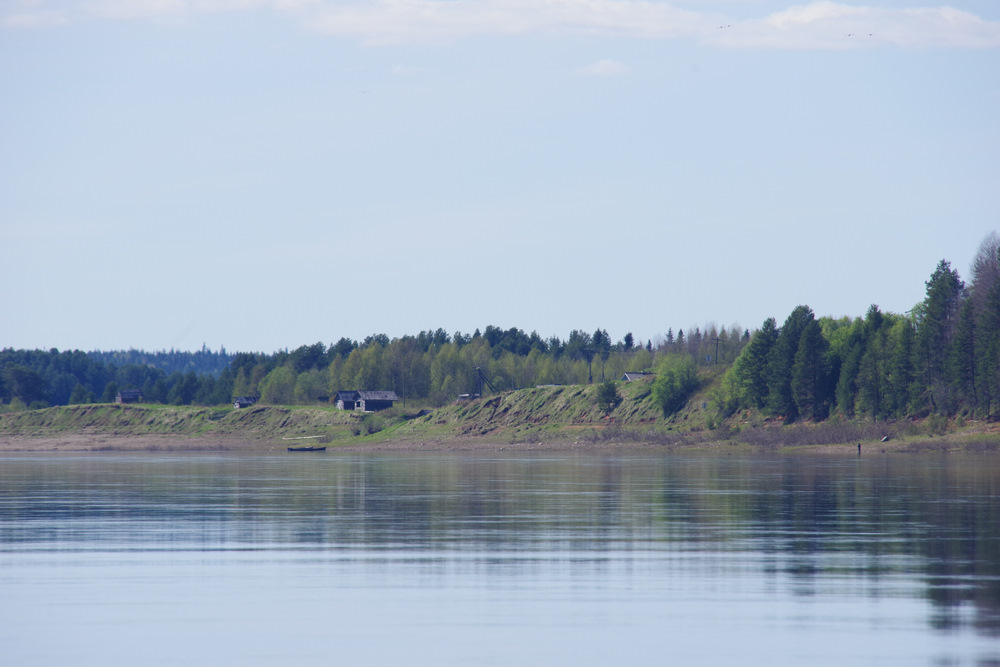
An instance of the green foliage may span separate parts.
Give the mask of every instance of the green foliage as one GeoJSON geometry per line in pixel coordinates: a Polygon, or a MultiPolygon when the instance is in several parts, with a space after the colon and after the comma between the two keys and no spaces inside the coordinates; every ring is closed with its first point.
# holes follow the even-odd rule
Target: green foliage
{"type": "Polygon", "coordinates": [[[987,292],[979,318],[978,328],[981,333],[976,360],[978,395],[984,413],[989,416],[995,407],[1000,404],[1000,279],[998,279],[987,292]]]}
{"type": "Polygon", "coordinates": [[[101,401],[104,403],[110,403],[114,402],[118,391],[118,386],[116,382],[112,381],[105,386],[101,401]]]}
{"type": "Polygon", "coordinates": [[[621,404],[623,399],[619,393],[615,382],[608,380],[599,385],[597,389],[597,404],[599,409],[606,414],[611,412],[621,404]]]}
{"type": "Polygon", "coordinates": [[[664,417],[668,417],[683,408],[691,394],[698,386],[696,367],[692,358],[684,354],[677,354],[663,356],[656,366],[656,375],[652,389],[653,398],[662,409],[664,417]]]}
{"type": "Polygon", "coordinates": [[[260,383],[260,402],[271,404],[294,404],[296,378],[294,372],[289,367],[281,366],[270,372],[260,383]]]}
{"type": "Polygon", "coordinates": [[[918,407],[944,413],[954,406],[946,373],[946,354],[959,310],[964,285],[956,271],[951,269],[949,261],[941,260],[926,286],[926,299],[916,308],[917,326],[914,348],[916,369],[921,385],[917,399],[918,407]]]}
{"type": "MultiPolygon", "coordinates": [[[[438,406],[454,401],[458,394],[476,391],[477,368],[501,391],[545,385],[582,384],[592,381],[595,361],[600,363],[601,380],[620,378],[624,372],[664,368],[655,384],[657,404],[667,415],[680,408],[697,385],[696,369],[719,365],[722,380],[708,395],[715,421],[745,408],[793,419],[801,415],[820,420],[833,410],[839,415],[861,415],[878,420],[931,414],[995,415],[1000,401],[1000,236],[993,234],[984,243],[974,264],[972,281],[968,288],[943,259],[925,284],[926,296],[907,316],[881,312],[874,304],[863,318],[817,318],[807,306],[796,307],[779,328],[771,317],[753,335],[738,328],[668,329],[662,342],[638,341],[630,334],[614,343],[604,328],[572,331],[566,340],[491,325],[471,335],[437,329],[395,338],[376,333],[359,342],[344,337],[328,346],[320,342],[270,354],[199,351],[192,353],[148,353],[137,351],[87,354],[79,351],[0,350],[0,402],[28,407],[113,401],[118,388],[141,388],[146,403],[225,405],[235,396],[261,396],[265,402],[281,404],[324,404],[336,391],[350,389],[392,389],[400,396],[438,406]]],[[[610,411],[614,401],[604,400],[600,409],[610,411]]]]}
{"type": "Polygon", "coordinates": [[[5,393],[9,399],[18,399],[27,404],[40,403],[47,405],[48,396],[45,380],[39,372],[22,364],[15,363],[4,366],[2,372],[2,385],[5,393]]]}
{"type": "Polygon", "coordinates": [[[830,380],[829,361],[827,357],[828,345],[815,318],[806,322],[799,337],[799,342],[792,368],[791,387],[796,413],[817,420],[825,418],[829,408],[830,380]]]}
{"type": "Polygon", "coordinates": [[[193,371],[183,375],[175,374],[179,376],[175,380],[168,394],[168,402],[172,405],[189,405],[193,404],[198,393],[199,389],[199,380],[197,375],[193,371]]]}
{"type": "Polygon", "coordinates": [[[77,383],[69,399],[69,404],[87,404],[95,402],[96,398],[92,392],[81,384],[77,383]]]}
{"type": "Polygon", "coordinates": [[[735,400],[740,407],[758,409],[763,408],[769,394],[766,369],[770,353],[778,338],[778,333],[775,318],[768,318],[757,332],[752,336],[732,367],[731,392],[737,394],[728,400],[735,400]]]}
{"type": "Polygon", "coordinates": [[[709,392],[709,402],[713,414],[712,421],[720,421],[735,414],[742,407],[746,407],[744,389],[735,365],[724,373],[719,383],[709,392]]]}
{"type": "Polygon", "coordinates": [[[386,418],[378,413],[368,413],[361,418],[360,434],[368,435],[377,433],[383,430],[386,426],[386,418]]]}
{"type": "Polygon", "coordinates": [[[765,371],[769,393],[767,402],[767,406],[771,413],[784,416],[787,421],[793,421],[798,415],[798,408],[793,396],[793,371],[802,333],[808,324],[815,321],[814,314],[808,306],[801,305],[795,308],[781,327],[774,345],[769,352],[765,371]]]}

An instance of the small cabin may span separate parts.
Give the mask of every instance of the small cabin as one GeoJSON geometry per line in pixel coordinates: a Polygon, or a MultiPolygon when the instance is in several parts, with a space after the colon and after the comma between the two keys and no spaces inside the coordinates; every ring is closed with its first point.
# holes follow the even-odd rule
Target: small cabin
{"type": "Polygon", "coordinates": [[[239,409],[251,406],[255,404],[259,399],[258,397],[254,396],[246,396],[242,397],[235,397],[233,405],[235,409],[239,409]]]}
{"type": "Polygon", "coordinates": [[[632,382],[644,380],[651,379],[653,378],[654,374],[649,372],[625,372],[621,379],[622,382],[632,382]]]}
{"type": "Polygon", "coordinates": [[[400,400],[394,391],[337,391],[335,398],[337,408],[343,410],[356,410],[366,412],[373,412],[393,407],[394,401],[400,400]]]}
{"type": "Polygon", "coordinates": [[[335,397],[335,403],[337,408],[341,410],[356,410],[359,392],[351,390],[352,391],[337,391],[335,397]]]}
{"type": "Polygon", "coordinates": [[[117,392],[115,400],[116,404],[141,403],[143,399],[143,395],[140,389],[122,389],[117,392]]]}
{"type": "Polygon", "coordinates": [[[400,400],[394,391],[359,391],[355,409],[365,412],[372,412],[392,408],[395,401],[400,400]]]}

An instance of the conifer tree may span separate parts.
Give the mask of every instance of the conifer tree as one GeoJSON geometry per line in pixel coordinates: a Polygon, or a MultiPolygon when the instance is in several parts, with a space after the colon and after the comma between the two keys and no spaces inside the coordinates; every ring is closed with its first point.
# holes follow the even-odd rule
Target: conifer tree
{"type": "Polygon", "coordinates": [[[790,386],[795,406],[795,411],[799,414],[817,420],[825,418],[828,410],[829,367],[827,357],[828,344],[823,336],[819,325],[815,319],[809,319],[805,324],[799,337],[799,343],[795,354],[792,369],[790,386]]]}
{"type": "Polygon", "coordinates": [[[888,376],[888,398],[891,404],[890,413],[898,418],[908,414],[914,392],[913,347],[914,329],[912,321],[907,318],[901,318],[890,330],[890,346],[888,376]]]}
{"type": "Polygon", "coordinates": [[[741,406],[758,409],[763,408],[768,397],[768,388],[766,372],[769,355],[778,337],[778,333],[775,318],[767,318],[759,330],[752,336],[735,363],[732,371],[741,396],[741,406]]]}
{"type": "Polygon", "coordinates": [[[990,416],[1000,404],[1000,279],[991,286],[984,299],[982,310],[979,315],[979,331],[983,333],[980,338],[979,352],[977,360],[977,380],[980,389],[978,393],[986,415],[990,416]]]}
{"type": "Polygon", "coordinates": [[[945,360],[950,341],[954,331],[964,285],[956,271],[952,269],[948,261],[942,259],[926,285],[926,298],[917,309],[917,328],[914,342],[915,366],[921,386],[918,402],[923,408],[938,412],[946,412],[951,401],[945,360]]]}
{"type": "Polygon", "coordinates": [[[784,416],[789,423],[797,418],[798,413],[792,393],[792,370],[799,345],[799,339],[808,322],[815,319],[812,311],[808,306],[800,305],[793,310],[784,323],[779,331],[777,340],[769,353],[766,374],[769,392],[768,399],[768,408],[772,413],[784,416]]]}
{"type": "Polygon", "coordinates": [[[946,370],[951,386],[951,395],[957,397],[957,401],[965,403],[970,409],[974,410],[978,402],[976,394],[977,385],[976,380],[977,335],[974,302],[970,299],[965,299],[961,306],[954,333],[947,353],[946,370]]]}

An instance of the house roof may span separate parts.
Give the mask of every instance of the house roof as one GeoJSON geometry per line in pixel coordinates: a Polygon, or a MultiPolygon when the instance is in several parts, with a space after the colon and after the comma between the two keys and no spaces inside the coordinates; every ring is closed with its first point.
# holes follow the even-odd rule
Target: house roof
{"type": "Polygon", "coordinates": [[[359,391],[357,393],[362,400],[372,400],[395,401],[399,399],[394,391],[359,391]]]}
{"type": "Polygon", "coordinates": [[[352,390],[342,390],[336,392],[336,396],[337,400],[356,400],[358,396],[359,392],[352,390]]]}
{"type": "Polygon", "coordinates": [[[643,372],[626,372],[623,376],[621,381],[629,382],[645,378],[649,378],[653,376],[653,373],[643,372]]]}

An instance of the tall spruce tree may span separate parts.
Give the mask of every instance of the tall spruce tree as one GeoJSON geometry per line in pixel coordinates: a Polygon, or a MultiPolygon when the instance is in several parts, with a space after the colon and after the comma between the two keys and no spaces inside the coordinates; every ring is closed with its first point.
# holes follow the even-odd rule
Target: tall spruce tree
{"type": "Polygon", "coordinates": [[[912,320],[908,318],[901,318],[892,328],[889,333],[889,342],[891,350],[889,354],[888,383],[888,390],[887,397],[891,404],[888,413],[899,418],[908,414],[914,392],[913,346],[914,328],[912,320]]]}
{"type": "Polygon", "coordinates": [[[855,321],[850,326],[845,335],[846,340],[842,345],[837,381],[834,394],[837,409],[846,416],[853,416],[854,412],[857,393],[857,387],[856,383],[864,351],[864,331],[863,322],[855,321]]]}
{"type": "Polygon", "coordinates": [[[767,318],[759,330],[755,332],[734,364],[733,374],[740,393],[740,402],[743,407],[758,409],[764,408],[768,397],[767,366],[770,352],[778,338],[778,331],[775,318],[767,318]]]}
{"type": "Polygon", "coordinates": [[[952,403],[963,404],[969,409],[974,411],[978,403],[976,392],[977,387],[976,378],[977,339],[976,314],[973,300],[966,298],[960,308],[954,333],[949,346],[946,371],[951,387],[952,403]]]}
{"type": "Polygon", "coordinates": [[[914,343],[915,365],[920,387],[920,393],[917,399],[918,407],[936,412],[947,412],[952,401],[946,366],[946,355],[955,327],[964,285],[956,270],[952,269],[948,261],[942,259],[926,285],[926,299],[917,307],[917,329],[914,343]]]}
{"type": "Polygon", "coordinates": [[[979,315],[980,346],[977,361],[977,381],[979,388],[978,395],[986,415],[990,417],[1000,404],[1000,280],[994,282],[984,299],[983,307],[979,315]]]}
{"type": "Polygon", "coordinates": [[[799,339],[808,322],[815,320],[813,312],[808,306],[800,305],[793,310],[784,323],[779,331],[777,340],[769,353],[766,374],[769,392],[767,406],[772,413],[783,416],[787,422],[795,421],[799,414],[792,393],[792,371],[799,346],[799,339]]]}
{"type": "Polygon", "coordinates": [[[828,344],[822,334],[821,328],[815,319],[809,319],[805,324],[799,337],[799,342],[794,358],[790,385],[796,412],[800,415],[816,420],[824,419],[827,415],[829,407],[829,363],[827,357],[828,344]]]}

